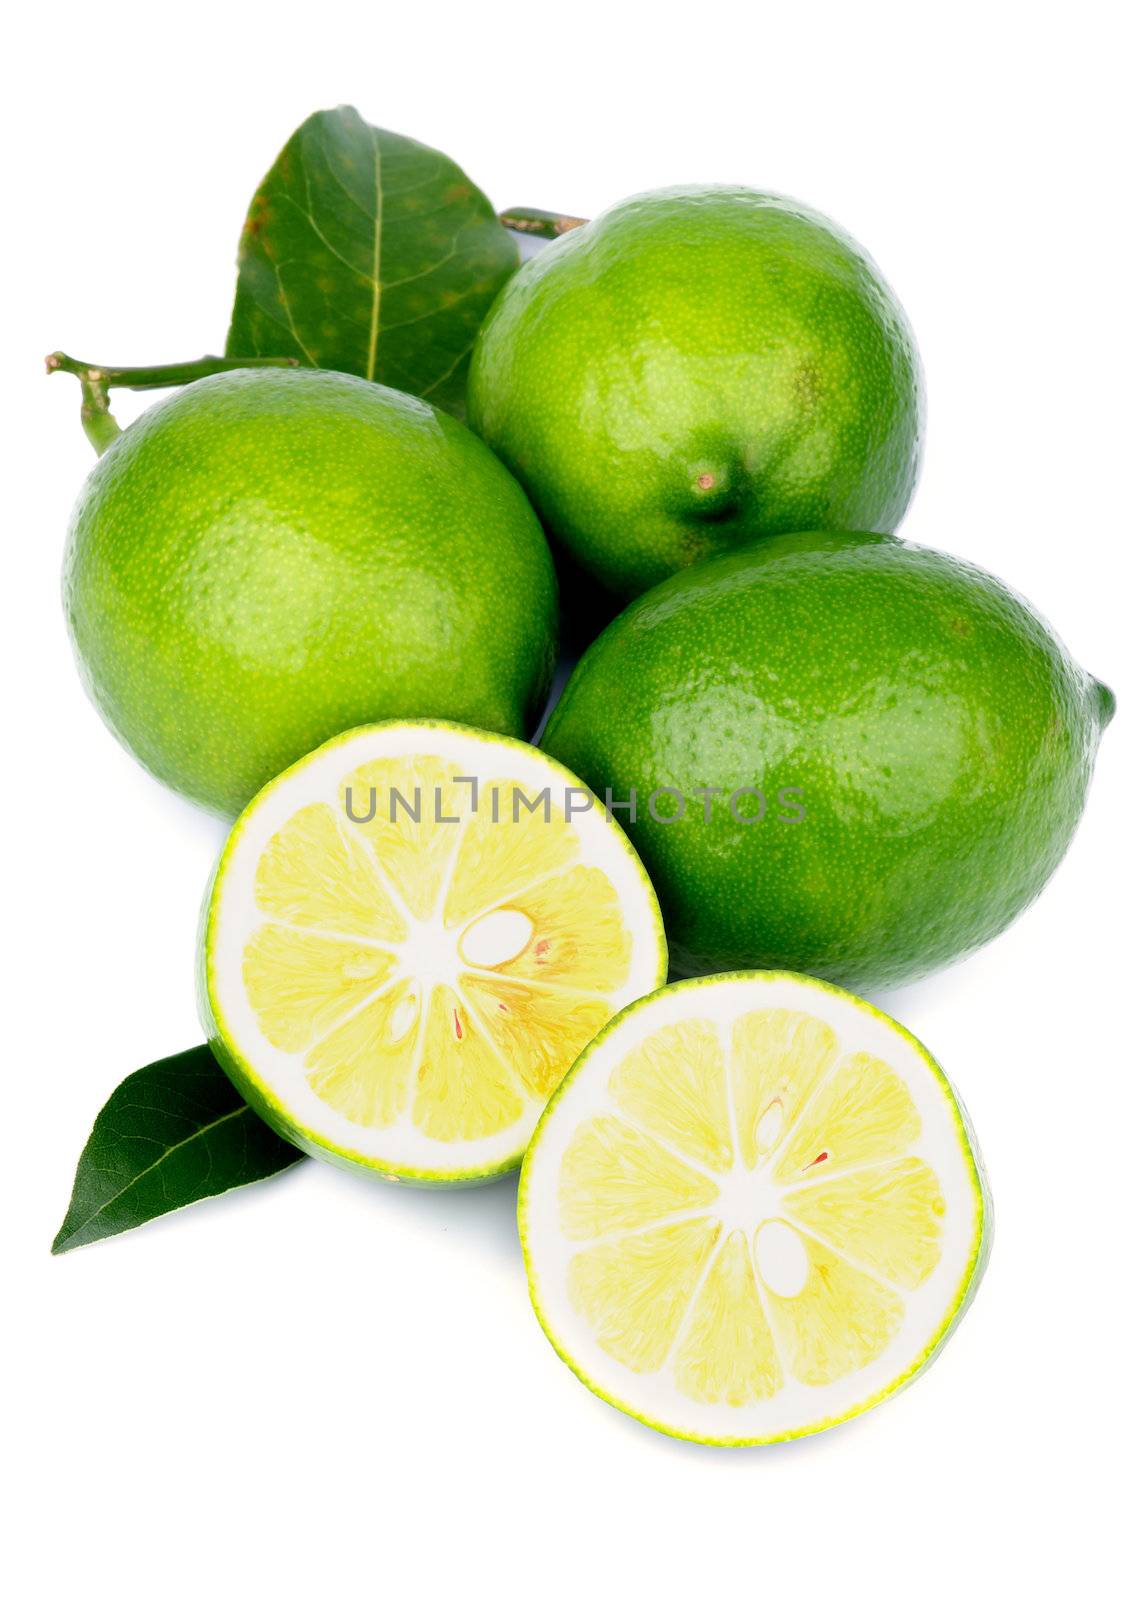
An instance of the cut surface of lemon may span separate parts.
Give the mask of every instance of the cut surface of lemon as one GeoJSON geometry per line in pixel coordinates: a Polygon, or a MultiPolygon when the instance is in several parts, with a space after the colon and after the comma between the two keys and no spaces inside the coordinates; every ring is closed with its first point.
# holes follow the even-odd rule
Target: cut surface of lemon
{"type": "Polygon", "coordinates": [[[916,1375],[946,1341],[983,1272],[991,1234],[991,1204],[971,1130],[956,1095],[934,1060],[906,1030],[865,1002],[820,981],[787,973],[741,973],[677,983],[634,1003],[589,1044],[545,1111],[524,1162],[519,1197],[520,1230],[533,1304],[550,1341],[586,1385],[610,1403],[663,1432],[721,1446],[770,1443],[823,1429],[866,1410],[916,1375]]]}
{"type": "Polygon", "coordinates": [[[570,772],[528,744],[454,725],[407,721],[357,729],[326,744],[268,785],[235,823],[208,893],[202,944],[201,991],[204,1018],[215,1054],[243,1093],[281,1133],[311,1153],[391,1178],[424,1183],[484,1181],[517,1165],[547,1099],[581,1049],[619,1009],[663,983],[667,952],[657,902],[642,866],[621,829],[570,772]]]}

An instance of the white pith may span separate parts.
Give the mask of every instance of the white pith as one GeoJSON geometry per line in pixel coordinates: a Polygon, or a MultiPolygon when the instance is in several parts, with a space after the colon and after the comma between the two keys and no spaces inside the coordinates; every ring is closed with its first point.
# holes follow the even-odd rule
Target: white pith
{"type": "MultiPolygon", "coordinates": [[[[885,1395],[922,1365],[943,1336],[964,1296],[982,1245],[985,1199],[962,1118],[950,1088],[915,1041],[865,1004],[812,980],[784,974],[757,974],[674,985],[633,1008],[587,1050],[557,1092],[526,1158],[520,1197],[520,1226],[534,1304],[551,1341],[582,1379],[605,1399],[665,1432],[723,1444],[763,1442],[797,1435],[853,1415],[885,1395]],[[698,1016],[715,1022],[727,1062],[733,1024],[740,1016],[769,1008],[788,1008],[816,1015],[832,1027],[839,1043],[837,1061],[854,1052],[868,1052],[886,1062],[904,1080],[921,1119],[921,1135],[908,1151],[933,1168],[945,1201],[939,1262],[915,1291],[892,1285],[907,1307],[900,1330],[870,1363],[827,1385],[806,1385],[784,1370],[782,1387],[771,1397],[742,1405],[694,1400],[677,1388],[670,1361],[686,1335],[691,1310],[683,1318],[667,1358],[655,1372],[637,1373],[600,1347],[589,1321],[572,1306],[568,1288],[568,1265],[586,1241],[565,1237],[558,1202],[563,1154],[580,1125],[594,1116],[625,1117],[608,1088],[612,1072],[650,1033],[698,1016]]],[[[799,1123],[800,1117],[753,1173],[737,1157],[729,1174],[714,1172],[688,1152],[685,1161],[720,1185],[715,1204],[663,1216],[662,1223],[712,1214],[721,1223],[720,1246],[735,1229],[745,1233],[758,1278],[778,1292],[797,1293],[805,1251],[783,1219],[783,1193],[834,1179],[812,1175],[788,1186],[771,1182],[767,1170],[799,1123]]]]}
{"type": "MultiPolygon", "coordinates": [[[[563,817],[565,792],[574,789],[570,819],[578,840],[578,862],[604,870],[617,891],[632,937],[631,971],[609,999],[614,1012],[657,986],[663,977],[664,943],[654,893],[621,830],[598,803],[582,811],[582,788],[564,768],[528,745],[444,724],[397,723],[362,729],[325,745],[263,791],[235,827],[208,908],[205,960],[209,1005],[226,1045],[257,1089],[305,1138],[349,1158],[383,1169],[443,1180],[491,1171],[520,1158],[544,1106],[521,1082],[522,1116],[512,1125],[487,1138],[447,1141],[430,1138],[414,1125],[409,1109],[387,1128],[365,1127],[341,1115],[312,1089],[304,1069],[306,1050],[292,1054],[276,1048],[264,1036],[243,983],[243,955],[253,932],[270,920],[258,906],[253,892],[258,861],[273,835],[303,807],[316,801],[326,801],[345,825],[341,784],[354,769],[379,758],[433,756],[458,764],[466,775],[551,790],[553,812],[563,817]]],[[[398,946],[354,937],[354,944],[376,944],[397,954],[398,965],[361,1004],[410,977],[420,985],[422,1019],[433,984],[455,985],[461,972],[490,971],[464,955],[504,960],[526,941],[525,929],[489,908],[460,929],[447,929],[441,916],[448,880],[430,917],[416,919],[382,872],[386,892],[409,922],[409,937],[398,946]]],[[[458,852],[465,825],[464,816],[455,828],[458,852]]]]}

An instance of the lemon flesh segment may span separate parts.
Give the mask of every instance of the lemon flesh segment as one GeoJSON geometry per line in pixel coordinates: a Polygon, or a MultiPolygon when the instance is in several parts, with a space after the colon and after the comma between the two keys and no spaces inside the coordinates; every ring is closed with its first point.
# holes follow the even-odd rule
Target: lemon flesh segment
{"type": "Polygon", "coordinates": [[[582,995],[471,975],[461,975],[458,991],[474,1024],[482,1026],[497,1050],[513,1062],[527,1092],[545,1102],[561,1079],[569,1063],[609,1020],[615,1009],[606,996],[582,995]]]}
{"type": "Polygon", "coordinates": [[[369,847],[393,893],[418,920],[429,917],[438,901],[456,850],[455,830],[460,826],[453,806],[464,790],[457,780],[464,775],[459,767],[435,757],[374,759],[344,777],[345,817],[354,821],[354,829],[369,847]]]}
{"type": "Polygon", "coordinates": [[[973,1293],[986,1261],[991,1229],[990,1199],[970,1127],[957,1097],[932,1057],[898,1024],[855,996],[801,975],[759,972],[677,983],[634,1003],[586,1050],[554,1095],[525,1159],[519,1200],[520,1228],[534,1305],[552,1343],[587,1385],[613,1404],[662,1431],[717,1444],[767,1443],[827,1427],[868,1408],[912,1378],[941,1347],[973,1293]]]}
{"type": "Polygon", "coordinates": [[[663,1142],[697,1161],[724,1173],[734,1162],[725,1074],[717,1031],[711,1023],[698,1019],[660,1030],[622,1061],[612,1074],[610,1085],[613,1100],[634,1120],[663,1142]]]}
{"type": "Polygon", "coordinates": [[[718,1200],[718,1187],[714,1180],[674,1156],[654,1138],[614,1117],[594,1117],[575,1128],[561,1160],[558,1197],[562,1232],[568,1239],[583,1239],[632,1230],[666,1219],[683,1210],[708,1209],[718,1200]]]}
{"type": "Polygon", "coordinates": [[[332,1030],[305,1058],[306,1077],[315,1094],[349,1120],[364,1127],[385,1127],[393,1123],[408,1107],[417,1052],[417,1015],[420,1009],[411,985],[406,981],[384,990],[332,1030]],[[370,1063],[368,1072],[361,1069],[364,1060],[370,1063]]]}
{"type": "Polygon", "coordinates": [[[538,791],[535,787],[494,781],[487,785],[479,807],[467,824],[467,849],[455,864],[444,908],[445,921],[451,926],[469,922],[489,905],[519,893],[555,871],[573,866],[579,857],[575,828],[554,808],[533,810],[538,791]],[[543,829],[519,825],[531,816],[540,816],[545,824],[543,829]]]}
{"type": "Polygon", "coordinates": [[[663,983],[666,945],[655,895],[622,831],[570,773],[529,745],[443,723],[400,723],[354,730],[314,752],[263,791],[236,822],[211,886],[204,923],[201,988],[205,1021],[218,1058],[250,1100],[279,1130],[313,1153],[389,1177],[419,1182],[480,1182],[517,1164],[549,1095],[582,1049],[621,1008],[663,983]]]}
{"type": "Polygon", "coordinates": [[[731,1051],[731,1092],[737,1122],[739,1147],[745,1165],[752,1168],[780,1144],[837,1055],[836,1035],[825,1021],[803,1012],[776,1008],[749,1013],[734,1023],[731,1051]]]}
{"type": "Polygon", "coordinates": [[[701,1403],[723,1402],[736,1407],[770,1397],[782,1384],[782,1370],[771,1327],[761,1303],[749,1243],[741,1230],[735,1230],[721,1243],[717,1258],[694,1301],[685,1335],[675,1355],[673,1370],[679,1392],[701,1403]],[[734,1328],[734,1338],[727,1338],[727,1328],[734,1328]]]}
{"type": "Polygon", "coordinates": [[[707,1261],[717,1241],[718,1224],[711,1218],[669,1224],[649,1231],[629,1234],[616,1242],[597,1245],[572,1257],[567,1282],[572,1305],[595,1327],[599,1348],[614,1355],[626,1368],[636,1373],[655,1371],[663,1364],[701,1279],[707,1261]]]}
{"type": "Polygon", "coordinates": [[[335,1028],[358,1005],[376,993],[395,970],[395,957],[384,949],[351,941],[326,938],[314,931],[263,922],[250,937],[243,953],[243,982],[251,1006],[258,1015],[267,1041],[283,1052],[305,1051],[335,1028]]]}
{"type": "Polygon", "coordinates": [[[338,827],[336,816],[326,803],[303,806],[271,839],[256,867],[255,892],[260,911],[290,926],[384,940],[400,940],[406,935],[406,924],[370,864],[365,844],[338,827]]]}

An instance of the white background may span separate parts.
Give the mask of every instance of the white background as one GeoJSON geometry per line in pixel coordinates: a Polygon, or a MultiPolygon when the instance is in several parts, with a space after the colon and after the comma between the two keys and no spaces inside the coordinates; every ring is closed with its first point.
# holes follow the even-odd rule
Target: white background
{"type": "Polygon", "coordinates": [[[1137,64],[1124,4],[550,5],[124,4],[52,8],[8,27],[5,148],[3,581],[5,992],[6,1445],[14,1465],[0,1573],[20,1596],[506,1592],[591,1595],[1085,1593],[1134,1581],[1138,1504],[1141,1061],[1138,992],[1140,373],[1137,64]],[[514,1184],[452,1195],[390,1190],[309,1162],[278,1180],[57,1260],[47,1254],[92,1117],[126,1071],[199,1040],[191,975],[199,895],[223,831],[144,777],[101,727],[73,673],[57,593],[68,508],[91,461],[70,379],[40,376],[46,350],[123,363],[191,357],[221,346],[229,314],[236,238],[253,188],[296,123],[338,101],[453,154],[499,205],[536,204],[590,215],[630,191],[681,181],[739,181],[790,193],[833,215],[874,253],[908,309],[925,359],[930,400],[927,463],[905,532],[998,571],[1049,616],[1079,660],[1120,693],[1079,837],[1044,897],[1007,935],[958,969],[890,997],[889,1008],[934,1049],[967,1099],[992,1173],[998,1216],[995,1255],[976,1303],[942,1358],[913,1388],[862,1420],[795,1446],[725,1454],[664,1440],[598,1403],[560,1364],[532,1319],[514,1235],[514,1184]]]}

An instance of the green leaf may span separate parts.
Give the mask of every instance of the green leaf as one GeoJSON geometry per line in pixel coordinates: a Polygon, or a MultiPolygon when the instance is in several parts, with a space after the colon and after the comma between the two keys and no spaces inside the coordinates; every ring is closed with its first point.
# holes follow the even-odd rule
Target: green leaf
{"type": "Polygon", "coordinates": [[[465,375],[476,332],[493,298],[518,264],[517,245],[499,222],[490,202],[449,158],[415,141],[369,126],[352,107],[314,113],[291,137],[253,198],[239,246],[238,284],[226,350],[228,356],[295,356],[303,364],[353,373],[425,398],[462,415],[465,375]]]}
{"type": "Polygon", "coordinates": [[[132,1228],[184,1205],[269,1176],[301,1159],[303,1153],[282,1140],[246,1105],[205,1045],[153,1063],[131,1074],[119,1085],[100,1112],[79,1161],[69,1209],[51,1248],[57,1254],[132,1228]]]}

